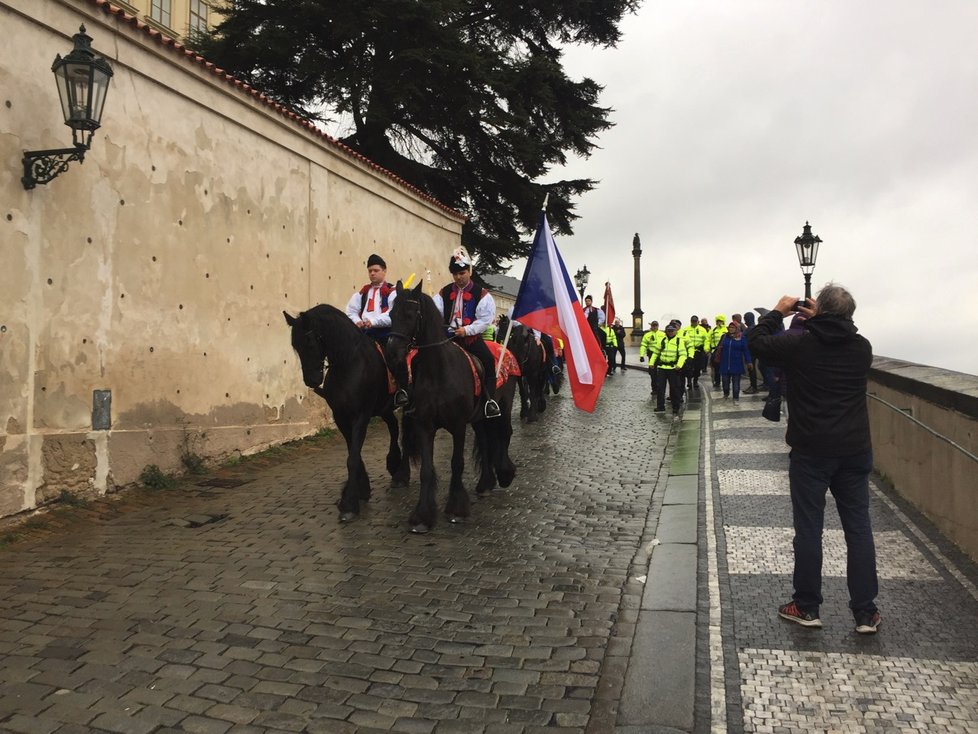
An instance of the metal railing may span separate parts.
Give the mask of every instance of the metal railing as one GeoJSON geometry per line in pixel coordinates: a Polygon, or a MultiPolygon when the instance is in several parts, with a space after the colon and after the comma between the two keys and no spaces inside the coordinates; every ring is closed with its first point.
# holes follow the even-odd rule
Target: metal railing
{"type": "Polygon", "coordinates": [[[978,462],[978,456],[959,444],[947,437],[941,434],[914,417],[905,410],[883,399],[872,393],[866,393],[868,397],[881,403],[899,413],[915,424],[923,429],[935,437],[945,442],[962,453],[973,461],[978,462]]]}

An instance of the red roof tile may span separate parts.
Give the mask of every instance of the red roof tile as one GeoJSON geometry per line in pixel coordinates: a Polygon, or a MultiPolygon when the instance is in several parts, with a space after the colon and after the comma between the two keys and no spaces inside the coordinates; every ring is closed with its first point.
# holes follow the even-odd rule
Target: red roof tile
{"type": "Polygon", "coordinates": [[[466,215],[440,202],[398,176],[375,163],[319,129],[313,124],[282,105],[271,100],[265,94],[227,73],[195,52],[188,49],[180,43],[166,36],[108,0],[87,0],[107,14],[115,16],[131,26],[137,31],[147,35],[163,46],[171,49],[182,56],[189,62],[197,65],[223,79],[236,88],[256,98],[262,103],[322,140],[332,148],[380,173],[416,196],[430,203],[455,218],[464,219],[466,215]]]}

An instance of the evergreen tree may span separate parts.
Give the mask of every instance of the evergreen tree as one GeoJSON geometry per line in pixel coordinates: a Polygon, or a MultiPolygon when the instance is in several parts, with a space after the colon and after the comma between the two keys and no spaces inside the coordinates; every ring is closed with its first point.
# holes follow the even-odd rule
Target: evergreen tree
{"type": "Polygon", "coordinates": [[[213,34],[196,40],[201,54],[282,104],[312,119],[324,119],[314,111],[325,109],[352,121],[352,131],[342,142],[443,203],[468,215],[462,242],[477,255],[482,272],[498,272],[507,260],[527,254],[529,243],[520,240],[534,229],[545,191],[551,192],[548,215],[555,232],[569,234],[574,215],[572,199],[595,186],[591,178],[545,182],[547,174],[570,154],[588,156],[598,133],[610,127],[609,108],[598,106],[599,85],[592,80],[571,81],[561,66],[561,45],[578,43],[612,47],[619,39],[618,25],[624,13],[634,11],[639,0],[225,0],[219,10],[225,17],[213,34]]]}

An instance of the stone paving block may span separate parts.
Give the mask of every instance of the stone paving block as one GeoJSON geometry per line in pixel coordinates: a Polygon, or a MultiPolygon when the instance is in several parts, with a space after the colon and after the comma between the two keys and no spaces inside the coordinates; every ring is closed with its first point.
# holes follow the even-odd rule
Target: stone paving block
{"type": "Polygon", "coordinates": [[[643,596],[641,608],[645,610],[684,611],[696,612],[697,546],[692,544],[674,543],[664,543],[655,547],[651,558],[645,592],[643,596]]]}
{"type": "Polygon", "coordinates": [[[657,529],[657,537],[661,544],[672,543],[697,543],[697,507],[688,505],[670,505],[663,506],[657,529]]]}
{"type": "Polygon", "coordinates": [[[694,710],[695,613],[656,611],[643,611],[635,636],[631,661],[627,672],[618,721],[625,726],[670,726],[687,731],[693,728],[694,710]]]}
{"type": "Polygon", "coordinates": [[[698,487],[699,477],[694,475],[673,475],[668,478],[666,486],[666,490],[663,501],[663,505],[680,504],[698,504],[698,487]]]}

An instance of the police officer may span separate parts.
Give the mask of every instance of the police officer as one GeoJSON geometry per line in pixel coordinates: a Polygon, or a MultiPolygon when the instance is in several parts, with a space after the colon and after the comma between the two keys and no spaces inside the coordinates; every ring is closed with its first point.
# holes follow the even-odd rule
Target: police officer
{"type": "Polygon", "coordinates": [[[649,372],[651,384],[651,395],[656,395],[657,390],[656,379],[656,369],[653,365],[653,359],[652,354],[654,349],[665,337],[665,333],[659,330],[657,321],[650,322],[650,328],[643,336],[640,345],[640,352],[639,361],[644,362],[647,355],[649,360],[648,372],[649,372]]]}
{"type": "Polygon", "coordinates": [[[690,319],[690,325],[681,331],[681,335],[686,341],[692,360],[687,366],[687,389],[698,388],[698,377],[705,367],[706,363],[705,354],[710,336],[708,331],[699,325],[699,318],[694,314],[690,319]]]}
{"type": "Polygon", "coordinates": [[[679,335],[677,325],[672,322],[666,326],[665,337],[657,344],[653,346],[652,357],[652,366],[656,371],[656,390],[657,404],[654,412],[665,412],[665,388],[668,383],[669,389],[669,395],[673,416],[679,415],[683,391],[683,369],[688,359],[688,348],[684,339],[679,335]]]}

